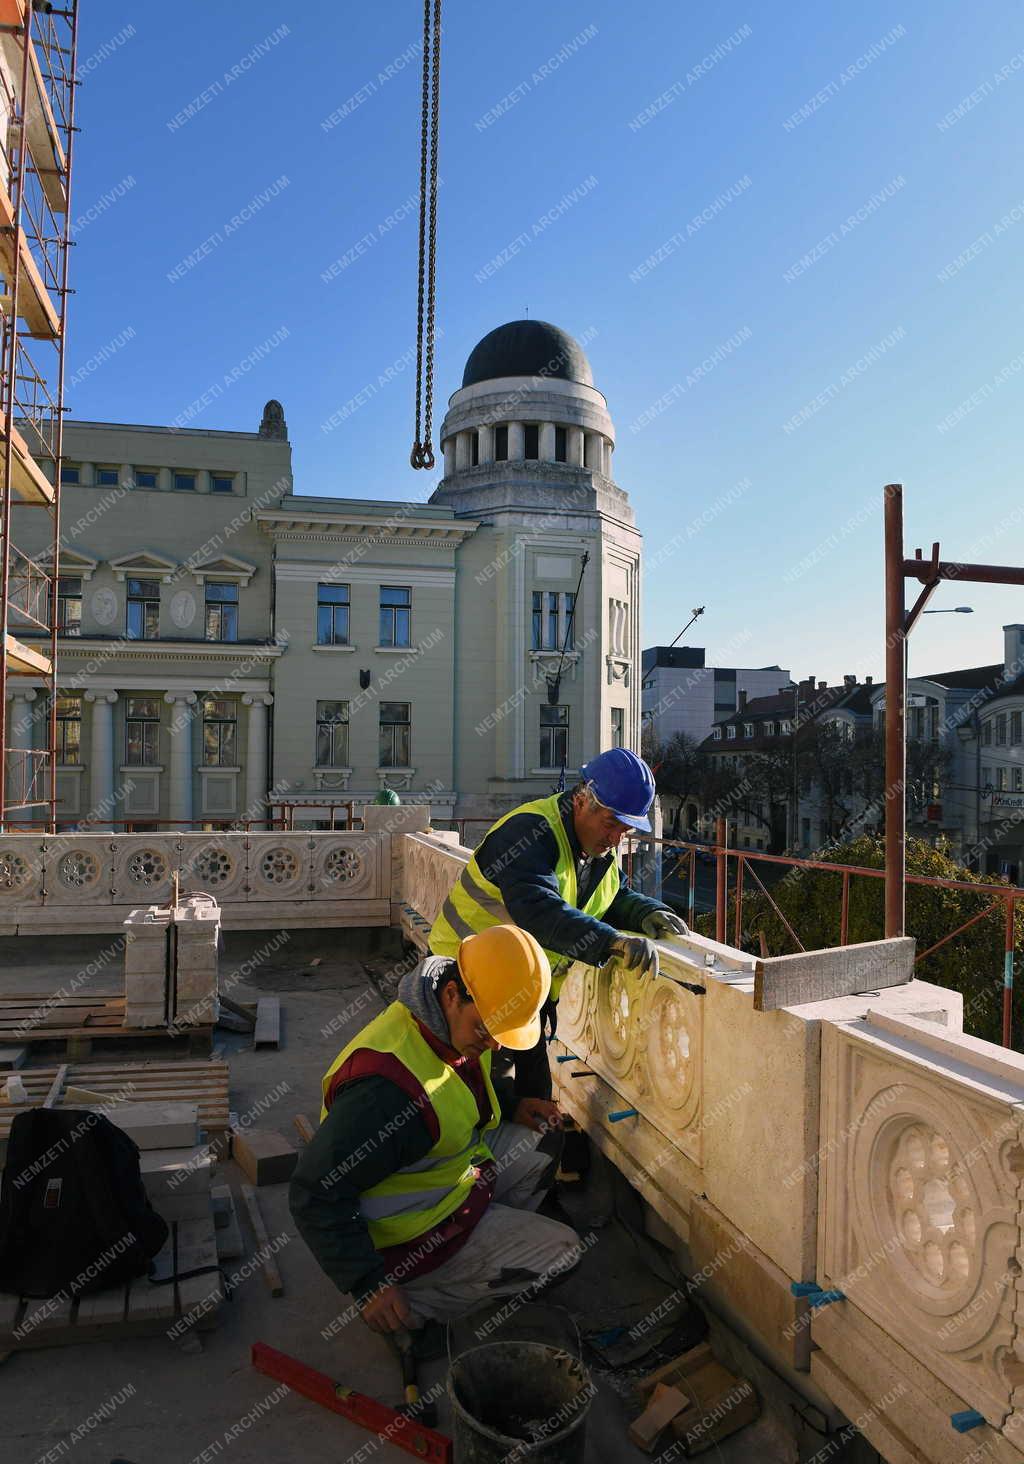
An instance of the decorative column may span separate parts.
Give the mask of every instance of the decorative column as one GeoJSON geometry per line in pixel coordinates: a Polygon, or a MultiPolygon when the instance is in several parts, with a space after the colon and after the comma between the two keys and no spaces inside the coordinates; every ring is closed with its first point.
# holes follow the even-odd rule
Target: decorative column
{"type": "MultiPolygon", "coordinates": [[[[7,720],[7,743],[8,749],[7,776],[8,802],[14,804],[33,801],[49,792],[42,780],[37,788],[33,788],[34,775],[37,770],[29,753],[33,746],[34,713],[29,708],[37,698],[37,690],[27,687],[10,690],[7,720]]],[[[18,820],[32,820],[36,815],[37,809],[23,809],[18,820]]]]}
{"type": "Polygon", "coordinates": [[[443,444],[444,462],[445,476],[449,476],[456,471],[456,439],[453,437],[448,437],[443,444]]]}
{"type": "Polygon", "coordinates": [[[567,429],[567,465],[579,467],[583,466],[584,433],[582,428],[570,425],[567,429]]]}
{"type": "Polygon", "coordinates": [[[483,424],[478,429],[478,458],[480,464],[490,463],[494,461],[494,433],[492,424],[483,424]]]}
{"type": "Polygon", "coordinates": [[[86,691],[85,700],[93,706],[89,763],[91,811],[88,822],[93,830],[99,832],[111,831],[114,808],[114,753],[113,708],[119,698],[116,692],[86,691]]]}
{"type": "Polygon", "coordinates": [[[592,470],[600,472],[603,470],[603,441],[601,435],[595,432],[586,432],[584,447],[584,466],[592,470]]]}
{"type": "Polygon", "coordinates": [[[193,773],[192,734],[193,708],[197,702],[197,694],[190,692],[167,692],[163,700],[174,708],[170,729],[171,748],[170,753],[169,818],[178,828],[174,831],[185,832],[192,821],[192,793],[193,773]]]}
{"type": "Polygon", "coordinates": [[[246,819],[261,821],[265,816],[265,803],[267,791],[267,708],[273,704],[274,696],[267,694],[247,694],[242,697],[243,704],[249,708],[247,728],[246,761],[246,795],[244,813],[246,819]]]}
{"type": "Polygon", "coordinates": [[[609,439],[603,439],[603,473],[607,478],[612,479],[613,475],[612,470],[612,463],[613,445],[609,439]]]}
{"type": "Polygon", "coordinates": [[[551,422],[542,422],[539,429],[539,457],[541,461],[551,462],[555,461],[555,424],[551,422]]]}
{"type": "Polygon", "coordinates": [[[462,431],[457,434],[456,445],[456,470],[460,471],[471,467],[471,449],[470,432],[462,431]]]}
{"type": "Polygon", "coordinates": [[[508,422],[508,460],[523,460],[525,451],[525,439],[524,424],[520,422],[508,422]]]}

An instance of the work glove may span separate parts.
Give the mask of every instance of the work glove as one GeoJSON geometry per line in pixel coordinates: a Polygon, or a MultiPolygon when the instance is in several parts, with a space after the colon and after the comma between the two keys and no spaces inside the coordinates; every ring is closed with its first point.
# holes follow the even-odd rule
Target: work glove
{"type": "Polygon", "coordinates": [[[645,915],[641,921],[641,928],[644,934],[654,939],[664,938],[674,935],[689,935],[689,929],[685,922],[673,912],[668,910],[657,910],[645,915]]]}
{"type": "Polygon", "coordinates": [[[640,976],[656,977],[659,972],[659,959],[657,950],[652,941],[642,936],[618,935],[612,943],[610,949],[611,957],[618,960],[628,969],[640,976]]]}

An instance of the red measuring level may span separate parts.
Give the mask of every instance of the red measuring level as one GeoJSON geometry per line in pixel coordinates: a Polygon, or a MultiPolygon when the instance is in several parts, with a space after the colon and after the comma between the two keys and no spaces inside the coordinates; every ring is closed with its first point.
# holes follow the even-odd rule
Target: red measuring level
{"type": "Polygon", "coordinates": [[[450,1438],[419,1423],[414,1419],[366,1395],[344,1387],[326,1375],[261,1342],[252,1345],[251,1360],[255,1368],[322,1406],[341,1415],[415,1457],[436,1464],[452,1464],[452,1442],[450,1438]]]}

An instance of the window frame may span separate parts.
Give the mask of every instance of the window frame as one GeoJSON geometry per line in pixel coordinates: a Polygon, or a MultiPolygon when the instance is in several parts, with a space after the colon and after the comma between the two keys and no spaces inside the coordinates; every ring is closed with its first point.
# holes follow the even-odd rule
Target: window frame
{"type": "Polygon", "coordinates": [[[411,702],[401,702],[381,701],[379,705],[378,734],[378,767],[382,769],[405,769],[411,766],[411,702]],[[404,708],[405,713],[404,717],[390,717],[385,721],[385,708],[404,708]],[[389,729],[390,748],[385,749],[385,728],[389,729]],[[404,758],[398,755],[404,751],[404,758]]]}
{"type": "Polygon", "coordinates": [[[334,770],[349,767],[350,743],[350,704],[348,700],[331,698],[323,700],[318,699],[315,704],[315,730],[314,767],[334,770]],[[334,717],[324,714],[321,709],[334,706],[344,708],[343,713],[334,717]],[[321,757],[321,738],[326,732],[329,756],[325,759],[321,757]],[[344,756],[340,756],[337,745],[339,728],[343,728],[344,756]]]}
{"type": "Polygon", "coordinates": [[[234,494],[236,478],[234,474],[210,471],[209,475],[210,487],[210,493],[225,494],[234,494]],[[218,482],[227,484],[227,488],[219,488],[215,486],[218,482]]]}
{"type": "Polygon", "coordinates": [[[159,469],[143,467],[144,468],[133,467],[133,475],[132,480],[134,488],[144,491],[152,491],[159,488],[159,469]],[[139,476],[140,472],[152,477],[153,483],[139,483],[139,476]]]}
{"type": "Polygon", "coordinates": [[[159,735],[162,719],[159,697],[146,694],[126,696],[124,719],[124,763],[125,767],[140,768],[159,766],[159,735]],[[132,747],[132,726],[137,726],[140,752],[140,758],[134,757],[132,747]],[[151,703],[157,711],[143,714],[134,709],[142,703],[151,703]]]}
{"type": "Polygon", "coordinates": [[[82,626],[83,592],[83,575],[57,575],[57,633],[67,636],[76,637],[81,636],[82,626]],[[69,602],[77,601],[77,615],[72,625],[67,622],[66,607],[69,602]],[[73,582],[78,585],[77,591],[69,591],[63,587],[73,582]]]}
{"type": "Polygon", "coordinates": [[[114,487],[119,486],[120,480],[119,468],[111,465],[94,465],[94,482],[97,487],[114,487]]]}
{"type": "Polygon", "coordinates": [[[346,583],[320,582],[317,586],[316,617],[316,645],[350,645],[351,623],[351,585],[346,583]],[[325,620],[325,611],[330,616],[330,634],[326,636],[322,633],[322,625],[325,620]],[[344,599],[329,599],[324,596],[324,591],[333,591],[344,594],[344,599]],[[338,632],[338,611],[343,611],[344,629],[343,635],[338,632]]]}
{"type": "Polygon", "coordinates": [[[539,705],[539,734],[538,747],[539,759],[538,766],[546,771],[560,769],[568,764],[570,730],[571,726],[570,706],[563,703],[551,704],[544,702],[539,705]],[[556,754],[561,746],[563,756],[556,756],[556,760],[545,761],[546,746],[549,753],[556,754]],[[555,713],[564,713],[564,717],[557,721],[551,719],[555,713]]]}
{"type": "Polygon", "coordinates": [[[132,640],[154,640],[159,638],[160,600],[160,580],[154,580],[142,577],[128,576],[126,580],[127,589],[125,623],[125,638],[132,640]],[[137,632],[132,629],[132,610],[138,606],[142,607],[140,615],[142,627],[141,632],[137,632]],[[155,586],[155,593],[140,591],[133,592],[132,585],[142,585],[155,586]],[[151,612],[155,606],[152,631],[150,627],[151,612]]]}
{"type": "Polygon", "coordinates": [[[412,605],[412,587],[380,583],[378,591],[378,646],[387,649],[409,649],[412,644],[412,629],[411,625],[412,605]],[[384,596],[389,593],[394,594],[404,594],[407,598],[405,603],[385,603],[384,596]],[[405,639],[399,638],[400,617],[404,615],[405,639]]]}
{"type": "Polygon", "coordinates": [[[59,467],[61,486],[70,485],[80,485],[82,481],[81,475],[82,469],[82,464],[78,462],[68,462],[62,460],[59,467]]]}
{"type": "Polygon", "coordinates": [[[172,469],[172,491],[179,492],[196,492],[198,485],[198,472],[194,470],[184,470],[172,469]],[[191,479],[190,484],[183,484],[185,479],[191,479]]]}
{"type": "Polygon", "coordinates": [[[238,643],[239,588],[237,583],[205,579],[204,585],[204,637],[207,642],[238,643]],[[211,614],[216,618],[221,633],[216,635],[210,634],[211,614]],[[219,598],[215,593],[211,598],[211,592],[227,592],[227,598],[219,598]],[[224,634],[226,628],[230,632],[224,634]]]}
{"type": "Polygon", "coordinates": [[[58,691],[56,698],[56,766],[61,767],[81,767],[81,757],[82,707],[83,697],[82,693],[70,693],[58,691]],[[70,715],[63,708],[73,704],[77,710],[70,715]],[[69,743],[68,734],[71,727],[78,729],[69,743]]]}
{"type": "Polygon", "coordinates": [[[237,734],[238,719],[237,702],[233,698],[204,695],[201,700],[202,710],[202,767],[207,768],[223,768],[237,766],[238,741],[237,734]],[[215,755],[211,756],[208,734],[209,729],[216,729],[215,745],[215,755]],[[212,716],[209,709],[216,706],[225,706],[229,710],[212,716]]]}
{"type": "Polygon", "coordinates": [[[621,707],[611,707],[610,711],[611,729],[611,748],[621,748],[625,746],[625,709],[621,707]]]}

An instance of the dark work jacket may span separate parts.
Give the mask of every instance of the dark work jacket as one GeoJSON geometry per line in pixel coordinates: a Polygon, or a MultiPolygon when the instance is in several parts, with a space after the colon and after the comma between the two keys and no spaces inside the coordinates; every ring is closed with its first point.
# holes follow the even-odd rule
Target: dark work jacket
{"type": "MultiPolygon", "coordinates": [[[[516,813],[487,834],[474,854],[484,876],[499,888],[503,902],[514,922],[534,935],[544,948],[598,967],[610,958],[610,945],[620,930],[640,931],[643,918],[653,911],[669,908],[660,902],[631,890],[620,875],[620,889],[600,921],[563,902],[554,872],[558,861],[558,848],[554,834],[544,818],[536,813],[516,813]]],[[[584,905],[614,859],[614,854],[586,859],[576,837],[572,814],[572,793],[562,795],[559,806],[577,870],[577,908],[584,905]]]]}

